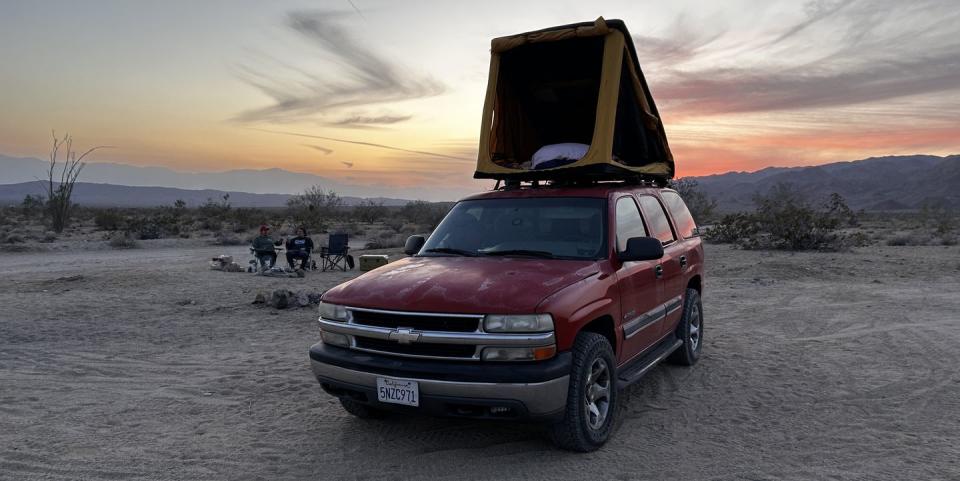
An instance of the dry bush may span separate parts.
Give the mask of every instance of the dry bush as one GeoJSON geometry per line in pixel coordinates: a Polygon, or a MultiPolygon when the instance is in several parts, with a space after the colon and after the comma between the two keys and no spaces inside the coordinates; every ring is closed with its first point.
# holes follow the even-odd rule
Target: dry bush
{"type": "Polygon", "coordinates": [[[788,184],[777,184],[767,194],[754,196],[755,212],[726,215],[704,236],[708,241],[719,243],[732,243],[747,249],[818,250],[838,250],[866,243],[864,235],[844,234],[841,229],[857,224],[857,216],[846,204],[839,194],[832,194],[829,200],[818,209],[813,207],[795,188],[788,184]]]}
{"type": "Polygon", "coordinates": [[[697,181],[693,179],[685,179],[670,180],[669,187],[677,191],[687,206],[696,222],[698,223],[707,223],[713,220],[716,216],[717,202],[700,189],[697,181]]]}
{"type": "Polygon", "coordinates": [[[115,231],[121,229],[125,222],[125,217],[115,209],[98,210],[94,215],[94,224],[100,229],[108,231],[115,231]]]}
{"type": "Polygon", "coordinates": [[[212,243],[213,245],[228,246],[233,246],[242,245],[246,242],[238,236],[232,233],[224,232],[220,232],[215,235],[212,243]]]}
{"type": "Polygon", "coordinates": [[[305,225],[309,231],[324,232],[331,221],[338,219],[343,214],[343,201],[336,192],[324,190],[321,186],[317,185],[309,188],[301,194],[291,197],[287,203],[287,211],[288,215],[296,225],[305,225]]]}
{"type": "Polygon", "coordinates": [[[351,215],[359,221],[366,223],[374,223],[383,220],[388,214],[388,208],[384,206],[383,200],[365,199],[351,209],[351,215]]]}
{"type": "Polygon", "coordinates": [[[401,208],[398,213],[398,219],[414,224],[426,227],[429,230],[433,230],[443,218],[452,206],[452,203],[434,203],[419,200],[409,202],[401,208]]]}
{"type": "Polygon", "coordinates": [[[135,248],[139,247],[139,243],[134,239],[125,233],[115,233],[110,239],[108,243],[109,246],[115,249],[126,249],[135,248]]]}

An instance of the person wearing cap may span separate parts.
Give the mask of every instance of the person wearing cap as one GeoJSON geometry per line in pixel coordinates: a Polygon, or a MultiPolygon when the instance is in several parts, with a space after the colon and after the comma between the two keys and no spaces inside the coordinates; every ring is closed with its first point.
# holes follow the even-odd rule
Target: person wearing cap
{"type": "Polygon", "coordinates": [[[273,268],[276,262],[277,256],[276,251],[274,246],[278,244],[270,236],[270,228],[266,225],[261,225],[258,236],[253,240],[251,248],[254,252],[255,257],[262,259],[266,258],[269,262],[266,268],[273,268]]]}

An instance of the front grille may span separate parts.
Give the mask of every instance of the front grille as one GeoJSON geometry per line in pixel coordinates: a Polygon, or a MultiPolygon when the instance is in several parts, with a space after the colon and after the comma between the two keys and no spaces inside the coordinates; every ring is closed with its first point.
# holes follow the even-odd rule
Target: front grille
{"type": "Polygon", "coordinates": [[[447,357],[469,359],[474,357],[476,349],[474,345],[440,344],[424,343],[401,344],[394,341],[376,339],[356,336],[355,339],[355,347],[362,349],[367,349],[381,352],[417,356],[447,357]]]}
{"type": "Polygon", "coordinates": [[[436,315],[420,315],[413,313],[391,312],[378,312],[359,310],[353,310],[353,323],[364,325],[388,328],[406,328],[423,331],[470,332],[478,331],[480,317],[463,317],[436,315]]]}

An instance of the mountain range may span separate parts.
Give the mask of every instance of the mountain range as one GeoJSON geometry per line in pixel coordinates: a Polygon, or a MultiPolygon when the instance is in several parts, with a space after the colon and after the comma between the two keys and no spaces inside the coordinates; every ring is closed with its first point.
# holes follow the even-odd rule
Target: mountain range
{"type": "Polygon", "coordinates": [[[704,192],[717,201],[722,211],[737,211],[753,209],[753,195],[765,192],[778,183],[791,184],[813,201],[824,200],[832,193],[836,192],[843,196],[850,207],[857,210],[892,210],[917,209],[925,202],[940,202],[955,209],[960,208],[960,154],[943,157],[928,155],[877,157],[848,162],[839,162],[809,167],[772,167],[753,172],[733,172],[694,178],[704,192]]]}
{"type": "MultiPolygon", "coordinates": [[[[937,202],[960,209],[960,156],[911,155],[879,157],[804,167],[772,167],[753,172],[735,172],[690,178],[698,182],[701,190],[717,201],[721,211],[751,210],[755,194],[765,192],[778,183],[790,183],[813,200],[825,199],[833,192],[841,194],[852,209],[893,210],[917,209],[925,202],[937,202]]],[[[81,205],[134,207],[168,205],[181,198],[190,205],[198,205],[209,199],[217,200],[229,192],[231,205],[254,207],[282,207],[291,195],[316,184],[342,195],[347,204],[356,204],[363,198],[375,198],[387,205],[402,205],[409,199],[423,198],[423,192],[429,192],[429,200],[455,200],[465,193],[455,189],[395,189],[350,185],[313,175],[277,169],[258,170],[238,170],[216,173],[183,173],[164,168],[94,163],[87,166],[75,188],[74,200],[81,205]],[[398,195],[383,195],[391,191],[398,195]]],[[[38,179],[45,177],[46,162],[33,158],[14,158],[0,155],[0,185],[0,205],[20,203],[26,195],[43,193],[43,185],[38,179]]]]}
{"type": "MultiPolygon", "coordinates": [[[[227,192],[243,192],[255,194],[297,194],[317,184],[342,196],[365,198],[379,197],[439,201],[460,198],[470,190],[432,185],[429,189],[355,184],[336,180],[309,173],[293,172],[277,168],[260,170],[242,169],[219,172],[183,172],[161,167],[146,167],[115,163],[104,163],[97,162],[85,164],[80,180],[87,183],[150,187],[167,187],[190,190],[209,189],[227,192]]],[[[17,184],[47,178],[48,161],[30,157],[12,157],[0,155],[0,184],[17,184]]]]}

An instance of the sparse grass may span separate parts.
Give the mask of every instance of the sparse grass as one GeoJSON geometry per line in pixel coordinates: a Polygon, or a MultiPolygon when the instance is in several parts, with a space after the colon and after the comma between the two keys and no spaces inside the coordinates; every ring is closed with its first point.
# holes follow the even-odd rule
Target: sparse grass
{"type": "Polygon", "coordinates": [[[107,244],[112,248],[117,249],[126,249],[137,248],[141,245],[134,239],[125,234],[118,233],[112,236],[107,244]]]}

